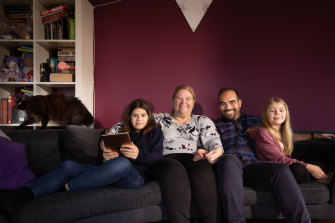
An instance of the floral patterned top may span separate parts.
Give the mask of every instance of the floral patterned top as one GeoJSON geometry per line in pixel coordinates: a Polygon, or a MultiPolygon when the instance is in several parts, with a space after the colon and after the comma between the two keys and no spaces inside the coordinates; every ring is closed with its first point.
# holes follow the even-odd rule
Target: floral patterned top
{"type": "MultiPolygon", "coordinates": [[[[212,120],[205,116],[199,115],[191,115],[192,120],[185,124],[178,124],[173,118],[171,114],[165,113],[153,114],[157,123],[159,123],[162,129],[164,137],[163,148],[163,155],[166,155],[176,153],[185,153],[194,154],[198,148],[202,148],[210,151],[217,147],[222,148],[223,153],[223,147],[218,133],[214,124],[212,120]]],[[[122,128],[122,122],[115,124],[111,129],[109,129],[106,131],[119,132],[122,128]]]]}

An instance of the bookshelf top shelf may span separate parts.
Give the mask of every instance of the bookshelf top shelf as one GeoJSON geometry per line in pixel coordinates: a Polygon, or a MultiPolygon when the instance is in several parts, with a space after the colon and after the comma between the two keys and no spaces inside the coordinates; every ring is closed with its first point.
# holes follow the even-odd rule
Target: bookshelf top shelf
{"type": "Polygon", "coordinates": [[[42,86],[57,87],[73,87],[75,84],[75,82],[36,82],[36,84],[42,86]]]}
{"type": "Polygon", "coordinates": [[[0,39],[0,46],[5,48],[7,49],[20,47],[18,46],[22,45],[33,46],[33,40],[29,39],[31,40],[22,40],[24,39],[17,40],[19,39],[12,40],[8,40],[0,39]]]}
{"type": "Polygon", "coordinates": [[[42,47],[46,49],[50,49],[64,47],[75,47],[75,40],[46,40],[42,39],[44,40],[36,40],[36,44],[37,43],[42,46],[42,47]]]}
{"type": "Polygon", "coordinates": [[[1,82],[0,80],[0,85],[8,85],[16,87],[17,86],[22,86],[33,85],[33,82],[1,82]]]}

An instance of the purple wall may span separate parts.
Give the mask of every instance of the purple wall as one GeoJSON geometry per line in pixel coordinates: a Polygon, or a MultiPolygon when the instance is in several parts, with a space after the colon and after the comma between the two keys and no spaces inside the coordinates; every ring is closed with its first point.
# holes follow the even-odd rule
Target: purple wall
{"type": "Polygon", "coordinates": [[[101,128],[110,127],[120,120],[125,106],[134,98],[144,98],[153,103],[155,112],[171,112],[171,94],[178,84],[189,84],[196,90],[198,106],[196,112],[214,118],[219,116],[217,104],[217,92],[221,87],[230,86],[239,89],[243,102],[243,112],[260,115],[266,100],[273,96],[282,97],[289,104],[293,129],[318,129],[335,130],[335,106],[333,105],[335,92],[335,0],[315,1],[294,1],[290,0],[272,1],[244,1],[214,0],[194,34],[174,0],[125,0],[120,2],[95,8],[95,107],[96,127],[101,128]]]}

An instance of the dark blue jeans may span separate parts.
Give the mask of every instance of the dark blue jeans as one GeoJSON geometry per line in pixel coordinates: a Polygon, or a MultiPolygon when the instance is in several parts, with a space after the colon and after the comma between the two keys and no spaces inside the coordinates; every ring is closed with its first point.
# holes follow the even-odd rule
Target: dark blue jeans
{"type": "Polygon", "coordinates": [[[243,185],[253,188],[260,191],[273,191],[276,200],[281,212],[285,218],[287,222],[294,223],[302,223],[311,222],[310,216],[306,207],[303,197],[290,169],[286,165],[275,162],[261,161],[244,166],[243,161],[234,155],[225,155],[219,159],[215,166],[218,180],[218,189],[222,207],[223,216],[227,223],[242,223],[246,222],[243,215],[244,196],[243,185]]]}
{"type": "Polygon", "coordinates": [[[82,164],[72,161],[65,161],[54,169],[27,185],[33,192],[36,198],[60,190],[67,182],[69,190],[79,190],[99,187],[112,184],[117,187],[126,188],[132,188],[141,186],[144,182],[144,179],[132,165],[128,159],[124,157],[119,157],[105,162],[100,165],[94,165],[82,164]]]}

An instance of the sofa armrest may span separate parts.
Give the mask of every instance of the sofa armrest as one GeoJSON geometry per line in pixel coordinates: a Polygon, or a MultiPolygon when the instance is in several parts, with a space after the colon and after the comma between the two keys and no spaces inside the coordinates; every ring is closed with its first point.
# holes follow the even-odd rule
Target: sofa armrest
{"type": "MultiPolygon", "coordinates": [[[[335,156],[335,140],[319,139],[311,139],[313,140],[297,141],[294,144],[294,149],[292,155],[293,158],[304,161],[305,162],[319,165],[327,173],[334,170],[335,162],[334,164],[335,156]]],[[[333,133],[335,132],[316,130],[298,130],[294,132],[301,133],[308,133],[312,132],[317,133],[333,133]]]]}
{"type": "Polygon", "coordinates": [[[334,205],[335,205],[335,177],[334,175],[329,185],[330,197],[330,203],[334,205]]]}

